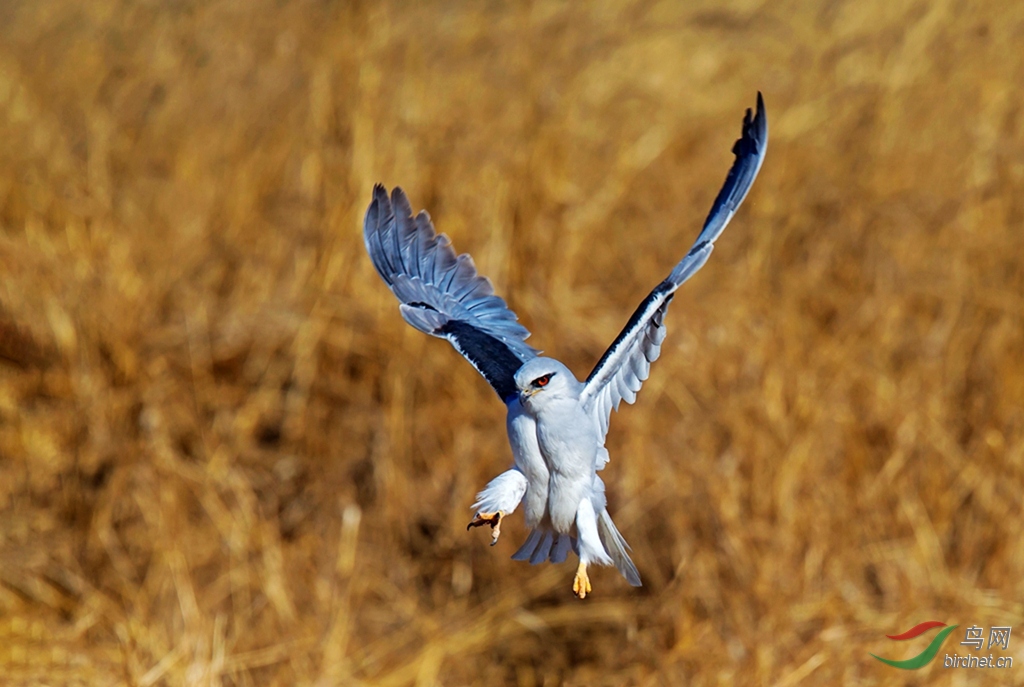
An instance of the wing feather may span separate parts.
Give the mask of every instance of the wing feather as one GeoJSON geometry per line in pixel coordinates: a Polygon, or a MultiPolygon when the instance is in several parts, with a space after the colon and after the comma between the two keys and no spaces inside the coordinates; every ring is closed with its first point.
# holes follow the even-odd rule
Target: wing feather
{"type": "Polygon", "coordinates": [[[525,343],[530,334],[502,299],[494,294],[490,281],[478,273],[471,257],[467,253],[457,256],[447,235],[436,233],[427,213],[422,211],[414,217],[407,197],[400,188],[395,188],[389,197],[385,188],[379,184],[374,187],[373,198],[364,218],[364,240],[367,251],[378,273],[399,300],[401,313],[410,325],[428,334],[448,340],[488,381],[503,400],[515,393],[514,374],[523,363],[536,356],[537,351],[525,343]]]}
{"type": "Polygon", "coordinates": [[[650,364],[658,358],[666,333],[664,322],[665,313],[677,289],[706,263],[713,249],[713,245],[742,203],[754,181],[764,160],[768,138],[767,120],[762,96],[758,92],[756,114],[747,109],[744,119],[741,137],[733,146],[734,162],[704,224],[701,232],[685,257],[677,264],[668,277],[653,290],[636,309],[624,328],[602,357],[586,381],[580,398],[584,405],[598,420],[603,436],[607,433],[611,410],[618,408],[622,400],[632,404],[650,370],[650,364]]]}

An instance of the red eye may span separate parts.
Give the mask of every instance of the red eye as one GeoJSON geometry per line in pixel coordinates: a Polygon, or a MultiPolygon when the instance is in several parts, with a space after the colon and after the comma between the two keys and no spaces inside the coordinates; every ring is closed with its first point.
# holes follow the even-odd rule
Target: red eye
{"type": "Polygon", "coordinates": [[[550,375],[546,375],[536,379],[532,384],[537,387],[543,387],[547,385],[550,379],[550,375]]]}

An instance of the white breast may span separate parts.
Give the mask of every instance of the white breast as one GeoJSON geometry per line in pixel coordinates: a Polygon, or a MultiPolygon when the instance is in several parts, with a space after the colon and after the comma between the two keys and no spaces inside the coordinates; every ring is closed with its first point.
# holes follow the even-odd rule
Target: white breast
{"type": "Polygon", "coordinates": [[[592,490],[597,459],[600,447],[595,423],[581,408],[580,404],[573,399],[563,402],[546,404],[537,417],[539,447],[550,471],[548,509],[555,531],[568,532],[575,519],[580,503],[592,490]]]}
{"type": "Polygon", "coordinates": [[[527,490],[523,500],[523,505],[526,525],[531,528],[536,527],[547,513],[548,492],[550,472],[539,447],[536,422],[524,409],[517,399],[508,402],[507,431],[514,458],[515,464],[528,480],[527,490]]]}

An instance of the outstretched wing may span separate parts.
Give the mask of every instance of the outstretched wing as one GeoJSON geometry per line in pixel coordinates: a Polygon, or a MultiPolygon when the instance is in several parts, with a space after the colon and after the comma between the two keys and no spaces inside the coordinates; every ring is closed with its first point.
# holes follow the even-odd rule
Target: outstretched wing
{"type": "Polygon", "coordinates": [[[741,138],[737,140],[733,148],[735,160],[706,220],[702,231],[689,251],[668,276],[642,302],[586,380],[580,399],[588,410],[596,416],[602,429],[602,436],[607,433],[611,409],[617,409],[622,400],[633,403],[640,388],[649,375],[650,365],[660,354],[660,348],[665,336],[664,315],[677,289],[704,265],[713,250],[713,245],[741,204],[754,181],[764,159],[768,138],[767,122],[762,96],[758,92],[756,116],[748,108],[743,122],[741,138]]]}
{"type": "Polygon", "coordinates": [[[502,299],[494,294],[490,280],[478,274],[469,254],[456,255],[447,236],[443,234],[437,235],[427,213],[423,210],[413,218],[408,198],[400,188],[393,189],[390,199],[385,188],[377,183],[364,220],[364,241],[370,257],[377,271],[401,303],[400,310],[405,320],[419,331],[448,340],[484,377],[504,401],[516,393],[514,374],[523,363],[536,356],[537,352],[524,341],[530,334],[502,299]]]}

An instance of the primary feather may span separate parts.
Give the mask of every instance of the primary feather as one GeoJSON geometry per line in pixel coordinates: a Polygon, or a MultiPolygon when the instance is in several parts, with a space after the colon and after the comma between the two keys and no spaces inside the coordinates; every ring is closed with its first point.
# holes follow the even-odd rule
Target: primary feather
{"type": "Polygon", "coordinates": [[[447,236],[436,233],[427,213],[423,210],[413,218],[410,203],[401,188],[393,189],[390,200],[384,186],[376,184],[373,191],[373,199],[364,218],[364,242],[376,270],[400,302],[400,310],[405,320],[420,331],[448,340],[488,381],[503,400],[515,391],[512,377],[522,364],[536,356],[536,351],[524,342],[531,335],[502,299],[495,295],[490,281],[477,273],[473,260],[468,254],[456,255],[447,236]]]}
{"type": "Polygon", "coordinates": [[[665,337],[664,316],[676,290],[706,263],[718,238],[746,196],[763,162],[768,140],[767,121],[762,96],[758,93],[756,116],[747,109],[740,137],[733,146],[734,162],[705,222],[702,230],[690,250],[665,279],[640,304],[618,336],[604,354],[587,379],[581,399],[600,424],[603,436],[607,433],[611,411],[618,408],[622,401],[632,404],[643,383],[648,377],[651,365],[660,355],[661,345],[665,337]]]}

